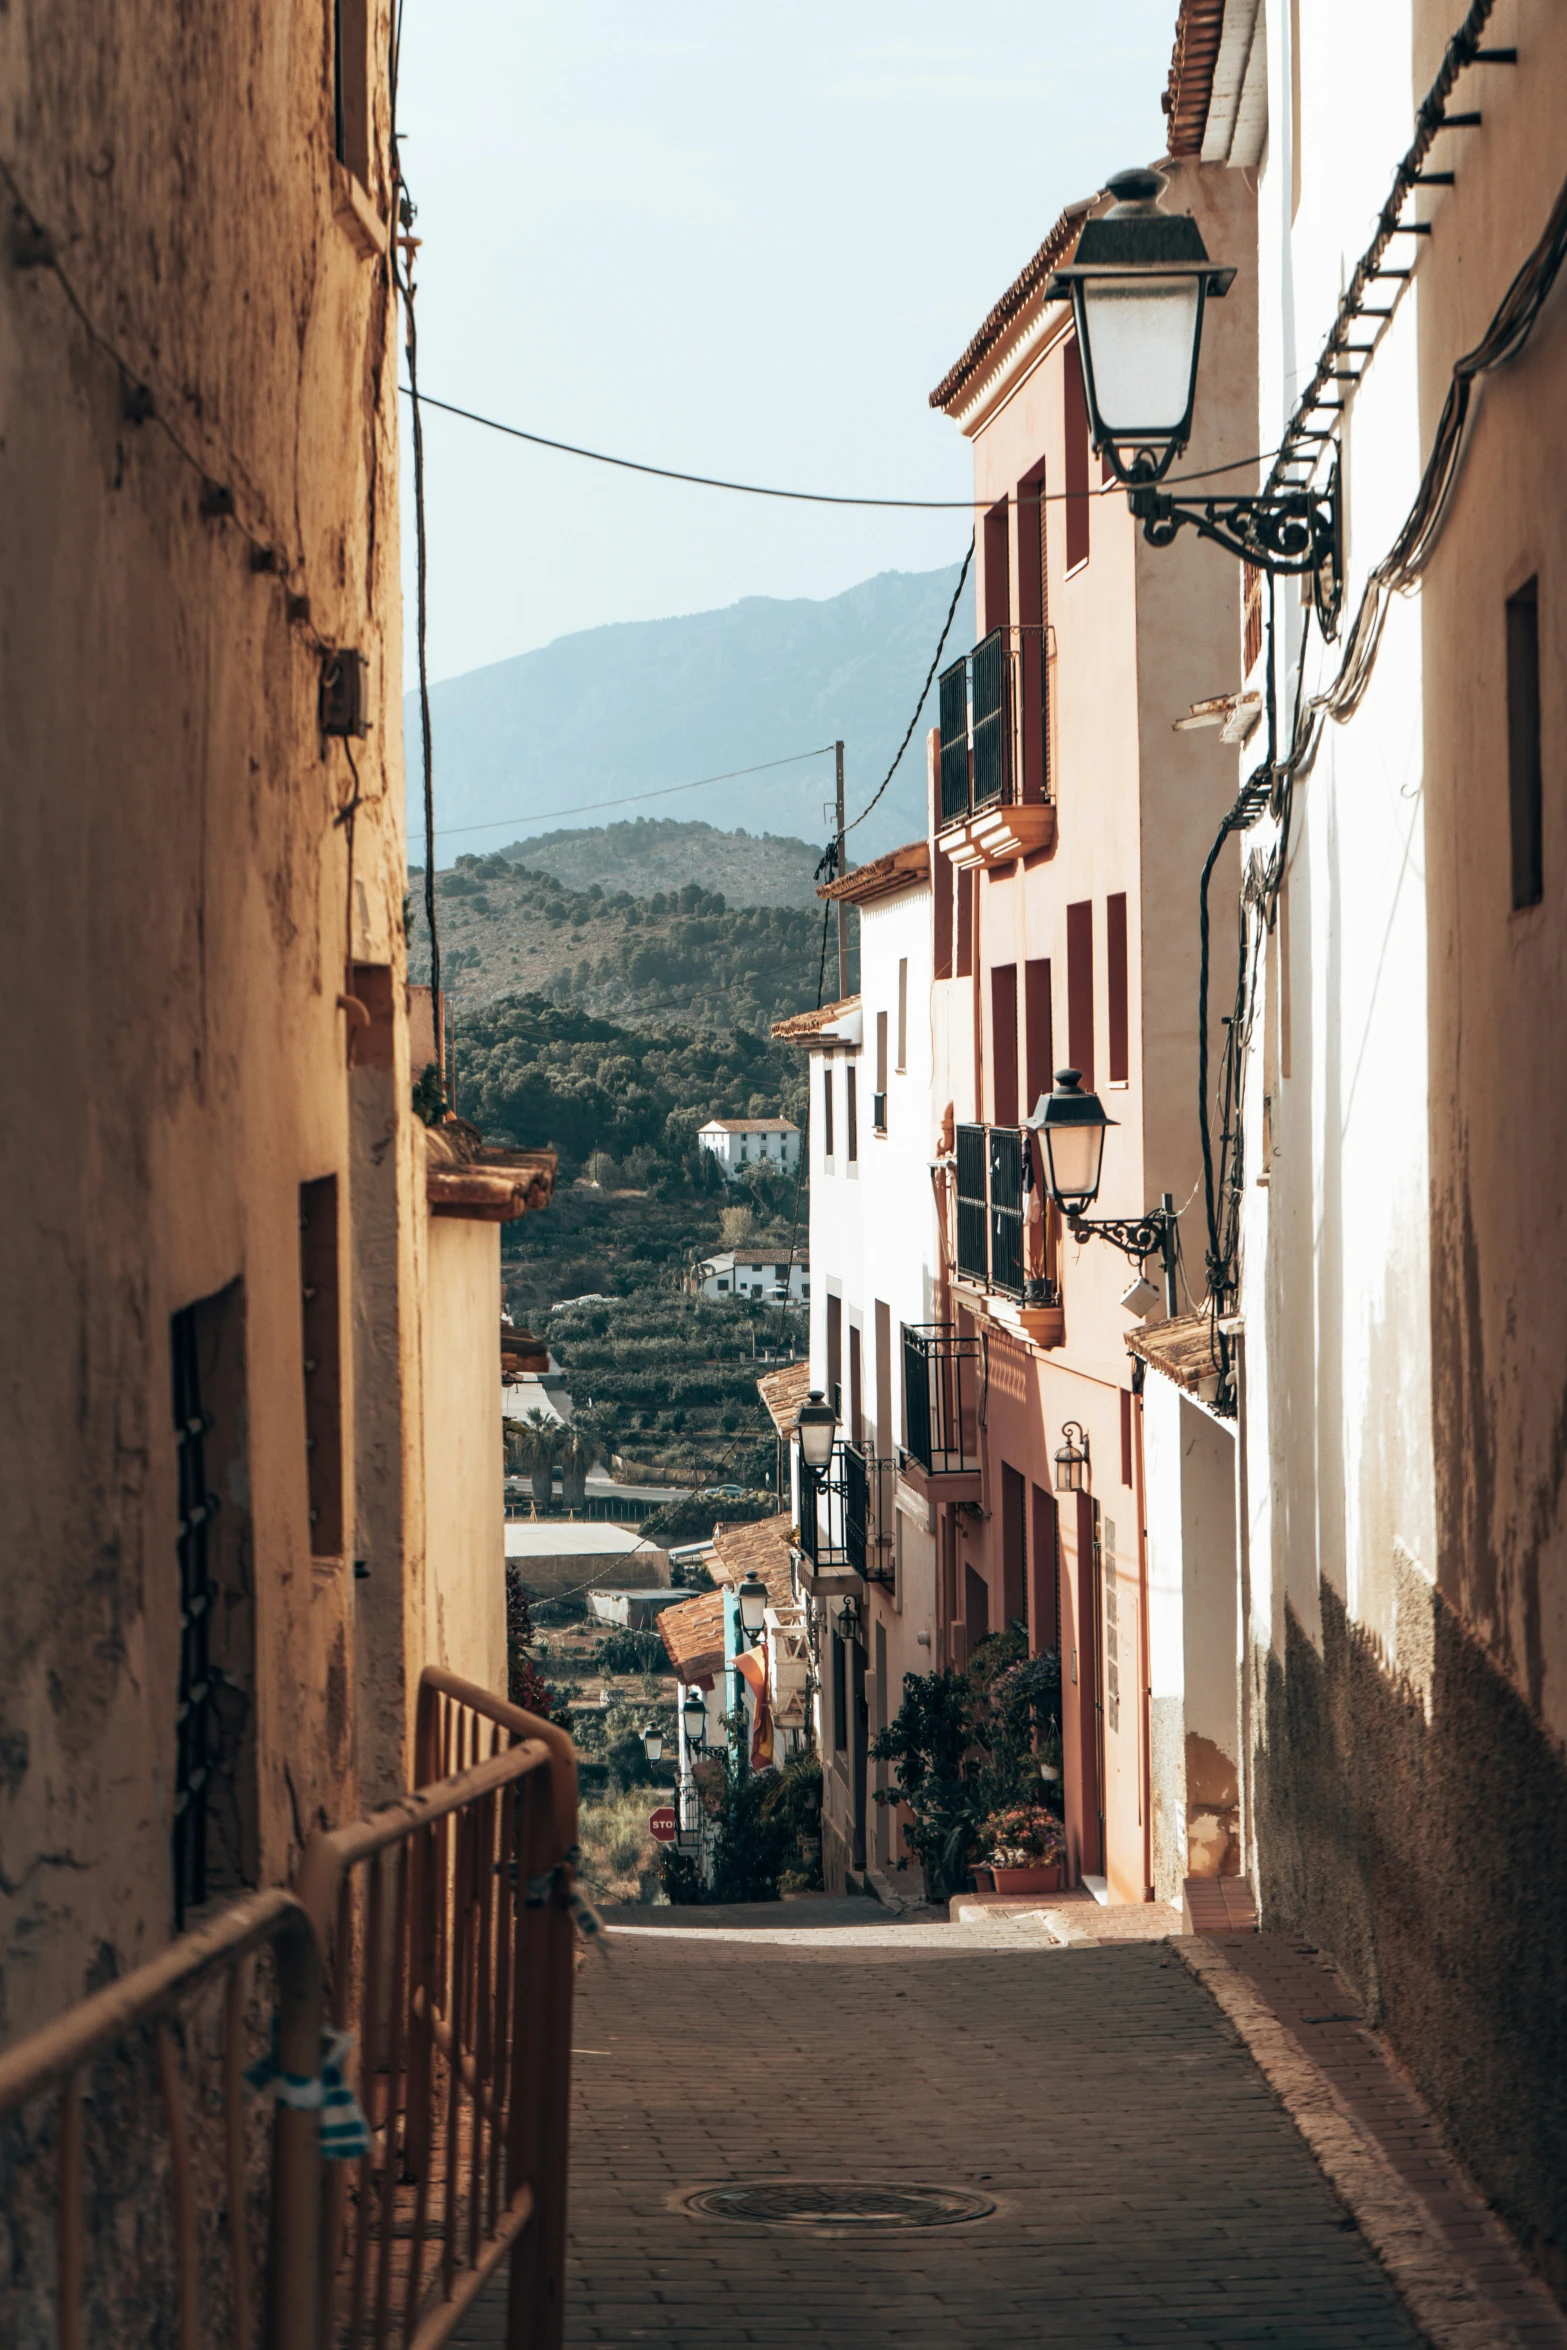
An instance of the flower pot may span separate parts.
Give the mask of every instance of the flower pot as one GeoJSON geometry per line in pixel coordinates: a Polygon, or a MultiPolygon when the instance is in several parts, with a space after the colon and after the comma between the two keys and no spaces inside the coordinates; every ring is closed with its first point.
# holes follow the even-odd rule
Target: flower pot
{"type": "Polygon", "coordinates": [[[990,1871],[997,1894],[1025,1894],[1055,1892],[1060,1890],[1061,1871],[1059,1862],[1046,1865],[1008,1868],[996,1865],[990,1871]]]}
{"type": "Polygon", "coordinates": [[[994,1890],[994,1872],[988,1864],[975,1864],[970,1871],[974,1884],[976,1892],[988,1892],[994,1890]]]}

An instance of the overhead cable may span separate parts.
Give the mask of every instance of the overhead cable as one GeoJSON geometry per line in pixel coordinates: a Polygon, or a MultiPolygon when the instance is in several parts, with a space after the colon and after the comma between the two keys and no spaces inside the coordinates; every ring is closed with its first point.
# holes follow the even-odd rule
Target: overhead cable
{"type": "Polygon", "coordinates": [[[639,793],[620,795],[561,810],[533,813],[471,826],[444,828],[434,833],[435,840],[481,831],[510,828],[521,823],[553,821],[559,818],[681,793],[710,785],[752,776],[831,753],[836,746],[830,744],[797,754],[792,754],[745,768],[639,793]]]}
{"type": "Polygon", "coordinates": [[[877,791],[858,816],[844,828],[844,838],[866,820],[885,792],[908,746],[921,712],[924,708],[950,631],[975,550],[975,539],[971,536],[940,636],[910,721],[898,750],[877,791]]]}
{"type": "MultiPolygon", "coordinates": [[[[836,506],[903,510],[968,512],[1019,502],[1015,492],[1004,499],[941,500],[841,494],[792,489],[709,476],[639,461],[548,437],[420,393],[422,405],[538,447],[665,480],[759,497],[836,506]]],[[[1171,482],[1194,482],[1252,468],[1268,461],[1276,454],[1270,450],[1191,474],[1169,476],[1171,482]]],[[[1029,505],[1105,496],[1122,485],[1112,480],[1083,491],[1031,493],[1022,502],[1029,505]]],[[[405,397],[413,397],[409,386],[399,386],[405,397]]]]}

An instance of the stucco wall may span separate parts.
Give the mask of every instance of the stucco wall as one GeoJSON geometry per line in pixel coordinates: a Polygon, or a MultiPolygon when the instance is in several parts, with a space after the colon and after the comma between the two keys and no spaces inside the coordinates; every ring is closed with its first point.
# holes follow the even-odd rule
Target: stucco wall
{"type": "Polygon", "coordinates": [[[499,1226],[457,1218],[433,1217],[428,1230],[428,1281],[431,1306],[425,1321],[425,1454],[428,1659],[501,1694],[506,1689],[503,1432],[494,1371],[495,1335],[500,1319],[499,1226]]]}

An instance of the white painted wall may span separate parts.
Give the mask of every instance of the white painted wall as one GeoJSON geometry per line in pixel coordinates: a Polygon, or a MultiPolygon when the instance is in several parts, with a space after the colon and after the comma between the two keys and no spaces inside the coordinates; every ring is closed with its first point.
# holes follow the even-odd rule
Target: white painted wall
{"type": "Polygon", "coordinates": [[[724,1122],[713,1121],[699,1130],[697,1139],[702,1148],[712,1153],[729,1177],[733,1178],[751,1165],[767,1165],[782,1171],[791,1171],[799,1164],[800,1134],[793,1126],[760,1132],[734,1132],[724,1122]]]}

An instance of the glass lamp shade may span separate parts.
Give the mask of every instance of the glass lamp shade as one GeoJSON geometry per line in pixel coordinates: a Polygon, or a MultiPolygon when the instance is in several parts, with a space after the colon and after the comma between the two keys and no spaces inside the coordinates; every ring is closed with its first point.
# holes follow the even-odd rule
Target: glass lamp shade
{"type": "Polygon", "coordinates": [[[800,1407],[797,1415],[796,1430],[804,1463],[813,1473],[820,1474],[830,1461],[837,1430],[837,1417],[820,1390],[812,1390],[806,1403],[800,1407]]]}
{"type": "Polygon", "coordinates": [[[664,1741],[662,1732],[654,1725],[650,1724],[643,1729],[641,1734],[645,1755],[650,1764],[658,1764],[662,1757],[664,1741]]]}
{"type": "Polygon", "coordinates": [[[1168,180],[1157,170],[1136,169],[1115,174],[1107,184],[1114,201],[1107,213],[1084,221],[1070,264],[1052,274],[1046,294],[1072,301],[1094,448],[1105,450],[1118,477],[1133,485],[1157,482],[1190,439],[1205,300],[1228,292],[1234,269],[1210,264],[1198,224],[1190,215],[1167,213],[1159,202],[1168,180]]]}
{"type": "Polygon", "coordinates": [[[766,1586],[754,1570],[749,1571],[739,1586],[737,1594],[741,1625],[747,1635],[755,1635],[763,1629],[768,1598],[766,1586]]]}
{"type": "Polygon", "coordinates": [[[699,1746],[705,1742],[707,1718],[706,1706],[700,1692],[693,1688],[688,1693],[682,1707],[682,1717],[688,1746],[699,1746]]]}
{"type": "Polygon", "coordinates": [[[1188,440],[1203,309],[1203,280],[1194,274],[1159,276],[1128,272],[1111,276],[1084,275],[1073,289],[1080,341],[1097,437],[1126,449],[1176,452],[1188,440]]]}
{"type": "Polygon", "coordinates": [[[1108,1118],[1096,1093],[1083,1091],[1079,1071],[1068,1068],[1058,1071],[1056,1086],[1050,1095],[1041,1097],[1028,1124],[1040,1132],[1044,1144],[1046,1185],[1054,1205],[1069,1218],[1082,1215],[1098,1195],[1106,1130],[1118,1122],[1108,1118]]]}
{"type": "Polygon", "coordinates": [[[1079,1423],[1069,1421],[1062,1429],[1064,1444],[1054,1455],[1056,1489],[1062,1492],[1083,1490],[1087,1457],[1087,1439],[1079,1423]],[[1074,1435],[1083,1439],[1081,1447],[1074,1441],[1074,1435]]]}

